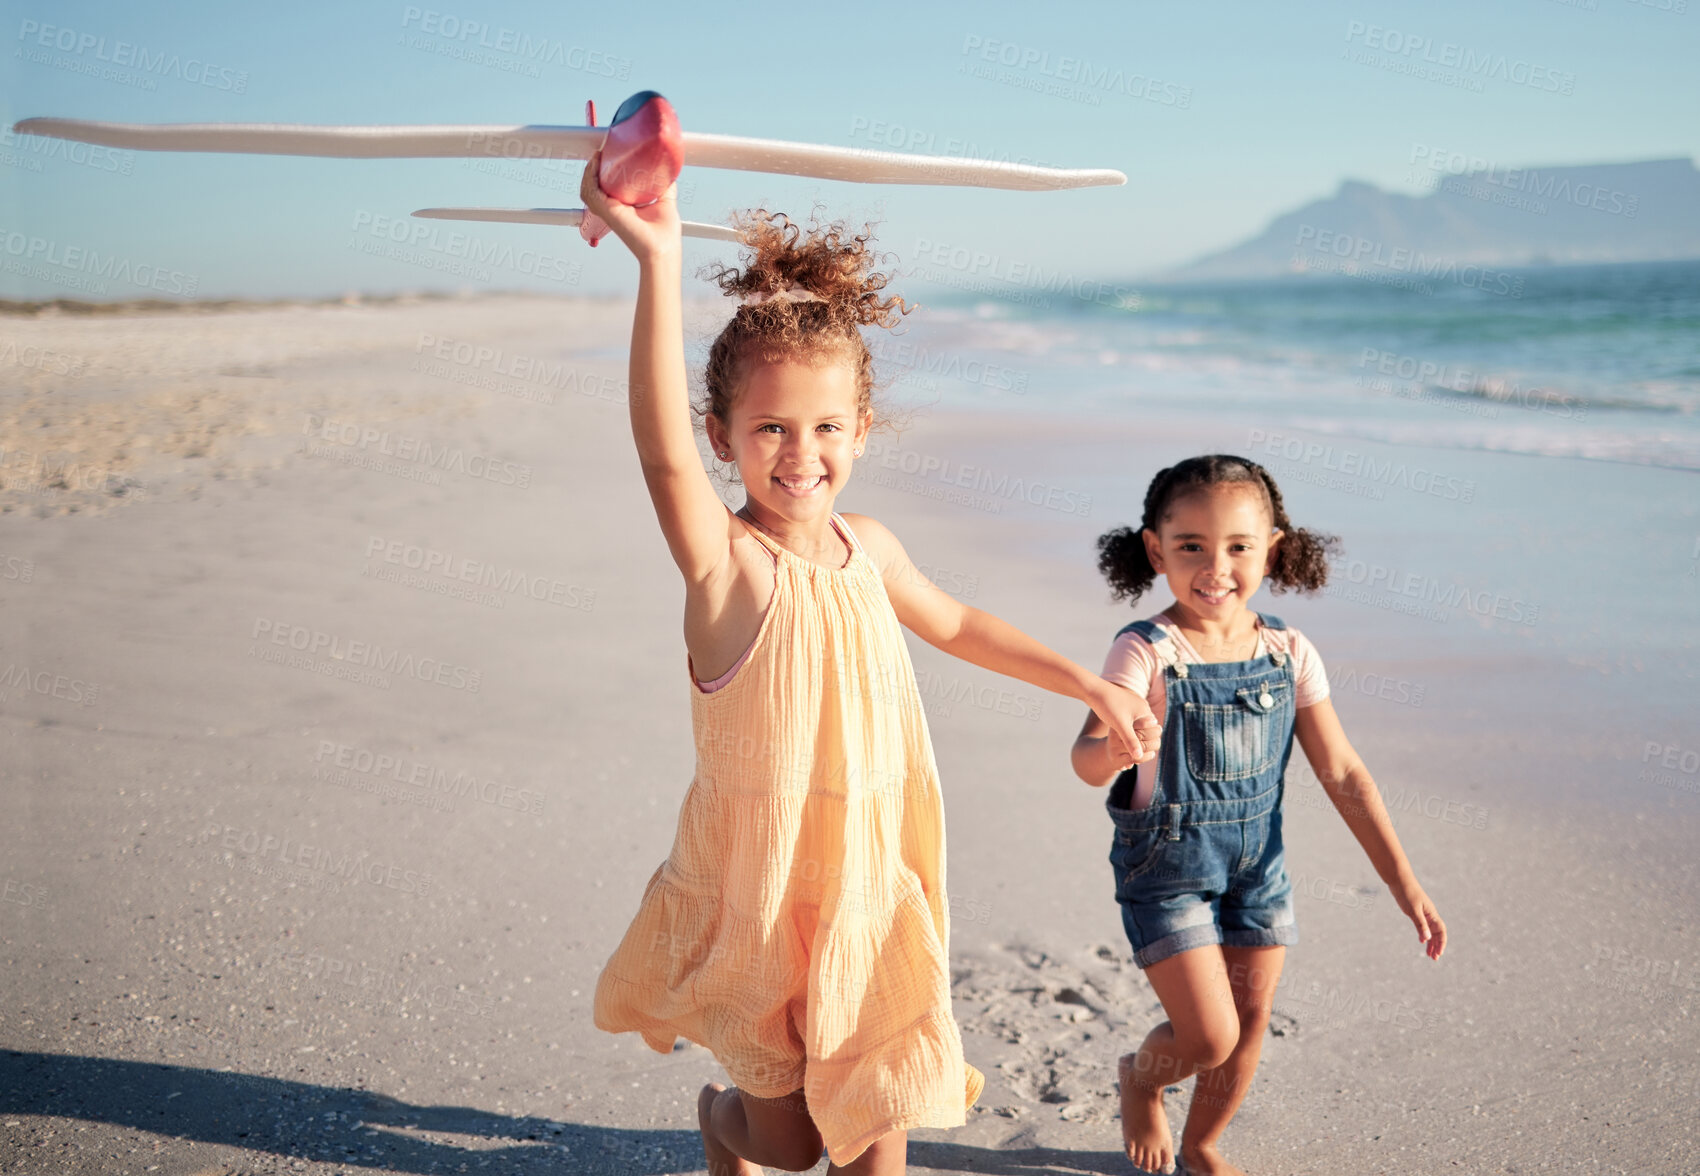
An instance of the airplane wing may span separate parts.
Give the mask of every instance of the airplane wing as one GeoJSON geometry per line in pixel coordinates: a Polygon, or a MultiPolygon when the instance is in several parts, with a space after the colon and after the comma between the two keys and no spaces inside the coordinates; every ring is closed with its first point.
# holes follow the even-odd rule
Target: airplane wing
{"type": "Polygon", "coordinates": [[[686,165],[793,175],[865,183],[965,186],[1021,190],[1051,190],[1126,184],[1126,175],[1112,169],[1068,169],[960,157],[932,156],[761,139],[699,132],[684,132],[686,165]]]}
{"type": "MultiPolygon", "coordinates": [[[[584,209],[545,208],[523,209],[511,209],[479,207],[419,209],[412,216],[431,219],[451,219],[490,222],[578,226],[586,213],[584,209]]],[[[681,223],[682,235],[707,239],[735,242],[742,240],[732,228],[714,224],[686,221],[681,223]]]]}
{"type": "MultiPolygon", "coordinates": [[[[602,143],[607,128],[538,125],[392,126],[327,126],[284,124],[131,124],[42,117],[21,120],[13,131],[136,150],[248,153],[354,158],[486,157],[516,159],[585,159],[602,143]]],[[[1126,175],[1112,169],[1067,169],[972,158],[920,155],[685,131],[685,165],[867,183],[961,186],[1022,190],[1051,190],[1126,184],[1126,175]]]]}

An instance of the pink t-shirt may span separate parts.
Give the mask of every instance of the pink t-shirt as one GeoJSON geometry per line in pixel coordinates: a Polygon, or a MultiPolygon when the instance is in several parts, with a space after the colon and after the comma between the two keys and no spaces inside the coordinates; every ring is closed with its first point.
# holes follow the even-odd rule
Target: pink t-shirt
{"type": "MultiPolygon", "coordinates": [[[[1145,697],[1159,725],[1166,722],[1166,690],[1162,668],[1175,660],[1200,665],[1207,659],[1202,658],[1165,612],[1151,618],[1170,638],[1160,646],[1165,653],[1134,631],[1119,634],[1106,658],[1102,676],[1145,697]]],[[[1258,642],[1251,659],[1279,651],[1292,658],[1295,684],[1295,709],[1311,706],[1329,696],[1330,688],[1322,661],[1314,646],[1297,629],[1269,629],[1257,622],[1258,642]]],[[[1139,765],[1131,808],[1146,808],[1153,794],[1158,760],[1139,765]]]]}

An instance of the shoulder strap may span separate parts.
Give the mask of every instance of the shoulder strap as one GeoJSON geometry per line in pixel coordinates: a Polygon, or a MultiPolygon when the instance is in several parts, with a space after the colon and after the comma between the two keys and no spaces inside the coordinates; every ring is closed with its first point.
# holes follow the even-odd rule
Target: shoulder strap
{"type": "Polygon", "coordinates": [[[857,536],[840,514],[834,512],[829,516],[835,527],[850,543],[854,551],[866,554],[857,536]]]}
{"type": "Polygon", "coordinates": [[[1117,632],[1116,638],[1132,631],[1150,644],[1156,645],[1159,641],[1168,640],[1169,635],[1160,628],[1155,622],[1148,620],[1130,622],[1117,632]]]}
{"type": "Polygon", "coordinates": [[[781,562],[779,556],[783,549],[760,529],[741,519],[738,521],[743,522],[747,532],[757,539],[768,551],[773,560],[776,570],[781,562]]]}
{"type": "Polygon", "coordinates": [[[1286,667],[1290,677],[1296,677],[1296,665],[1293,660],[1293,649],[1292,632],[1279,617],[1258,613],[1262,628],[1259,633],[1260,645],[1277,667],[1286,667]]]}

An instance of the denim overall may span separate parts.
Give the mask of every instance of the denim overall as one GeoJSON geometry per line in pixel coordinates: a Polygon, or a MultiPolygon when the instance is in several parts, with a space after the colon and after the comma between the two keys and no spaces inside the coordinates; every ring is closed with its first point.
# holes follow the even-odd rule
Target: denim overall
{"type": "MultiPolygon", "coordinates": [[[[1135,632],[1153,644],[1163,662],[1167,707],[1154,789],[1148,807],[1130,811],[1136,771],[1124,771],[1113,784],[1106,806],[1116,828],[1110,857],[1125,928],[1140,968],[1190,949],[1208,945],[1243,946],[1289,945],[1297,941],[1289,879],[1284,866],[1281,819],[1284,773],[1293,746],[1295,679],[1290,657],[1281,651],[1239,662],[1198,664],[1180,662],[1173,640],[1154,622],[1139,620],[1117,633],[1135,632]]],[[[1279,618],[1258,614],[1266,630],[1286,629],[1279,618]]]]}

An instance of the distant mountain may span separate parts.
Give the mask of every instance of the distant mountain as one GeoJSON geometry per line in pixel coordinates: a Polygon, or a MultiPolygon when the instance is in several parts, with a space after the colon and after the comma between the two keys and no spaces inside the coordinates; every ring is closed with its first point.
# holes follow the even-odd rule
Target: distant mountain
{"type": "Polygon", "coordinates": [[[1423,169],[1420,174],[1434,189],[1422,197],[1393,194],[1361,181],[1344,181],[1335,195],[1279,217],[1259,236],[1162,276],[1174,280],[1259,278],[1302,273],[1353,273],[1389,282],[1439,280],[1488,285],[1497,267],[1700,258],[1700,173],[1688,158],[1633,163],[1515,169],[1486,168],[1459,174],[1423,169]]]}

